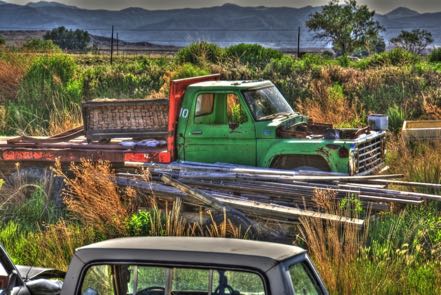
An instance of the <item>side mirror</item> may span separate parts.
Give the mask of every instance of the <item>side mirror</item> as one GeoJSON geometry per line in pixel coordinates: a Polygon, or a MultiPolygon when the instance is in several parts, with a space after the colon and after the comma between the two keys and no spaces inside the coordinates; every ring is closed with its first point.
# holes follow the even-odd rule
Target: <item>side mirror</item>
{"type": "Polygon", "coordinates": [[[235,122],[230,122],[229,124],[229,128],[233,131],[239,127],[239,123],[235,122]]]}

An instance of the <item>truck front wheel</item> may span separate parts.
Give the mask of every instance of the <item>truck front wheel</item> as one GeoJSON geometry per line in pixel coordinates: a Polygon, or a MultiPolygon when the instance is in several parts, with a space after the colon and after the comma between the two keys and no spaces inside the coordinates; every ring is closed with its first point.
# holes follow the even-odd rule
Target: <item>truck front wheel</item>
{"type": "Polygon", "coordinates": [[[319,171],[330,172],[331,170],[327,161],[322,157],[318,155],[279,155],[281,156],[276,156],[274,160],[272,161],[271,168],[289,170],[300,170],[319,171]]]}

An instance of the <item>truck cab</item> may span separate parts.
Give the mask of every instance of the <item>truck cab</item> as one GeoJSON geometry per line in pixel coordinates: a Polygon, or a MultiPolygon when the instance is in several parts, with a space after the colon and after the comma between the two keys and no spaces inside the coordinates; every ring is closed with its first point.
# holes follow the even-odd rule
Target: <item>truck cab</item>
{"type": "Polygon", "coordinates": [[[384,132],[373,131],[368,128],[354,129],[336,129],[331,125],[311,122],[307,117],[296,112],[271,81],[205,81],[191,84],[186,87],[179,114],[176,136],[176,147],[179,160],[213,163],[217,162],[295,170],[312,170],[343,173],[352,175],[357,174],[368,174],[380,169],[384,159],[384,132]]]}
{"type": "Polygon", "coordinates": [[[325,286],[304,249],[294,246],[264,242],[221,238],[185,237],[134,237],[109,240],[82,247],[76,250],[63,281],[51,279],[61,277],[55,270],[30,267],[15,267],[2,247],[0,247],[0,295],[6,295],[84,295],[256,295],[274,295],[278,294],[289,295],[299,294],[322,295],[328,294],[325,286]]]}
{"type": "Polygon", "coordinates": [[[260,295],[328,294],[326,289],[304,249],[293,246],[272,243],[220,238],[170,237],[139,237],[109,240],[78,249],[70,264],[62,290],[62,295],[128,294],[137,295],[260,295]]]}

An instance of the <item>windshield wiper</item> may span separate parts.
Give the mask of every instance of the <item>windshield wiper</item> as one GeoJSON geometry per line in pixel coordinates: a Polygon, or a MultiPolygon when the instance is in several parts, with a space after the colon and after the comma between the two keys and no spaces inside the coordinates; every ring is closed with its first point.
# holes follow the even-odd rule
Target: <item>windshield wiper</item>
{"type": "Polygon", "coordinates": [[[259,120],[263,120],[272,119],[280,117],[288,117],[293,114],[295,113],[287,112],[279,112],[281,113],[277,113],[269,115],[259,118],[259,120]]]}

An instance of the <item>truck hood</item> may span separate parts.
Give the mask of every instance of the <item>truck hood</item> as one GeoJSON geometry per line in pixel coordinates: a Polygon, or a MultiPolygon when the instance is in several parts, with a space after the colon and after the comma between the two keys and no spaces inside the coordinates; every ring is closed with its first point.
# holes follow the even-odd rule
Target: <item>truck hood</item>
{"type": "Polygon", "coordinates": [[[280,128],[288,128],[302,122],[306,122],[308,118],[305,116],[295,113],[289,117],[287,116],[273,119],[270,121],[260,121],[256,123],[257,138],[266,138],[264,139],[272,138],[276,138],[276,131],[280,128]]]}

